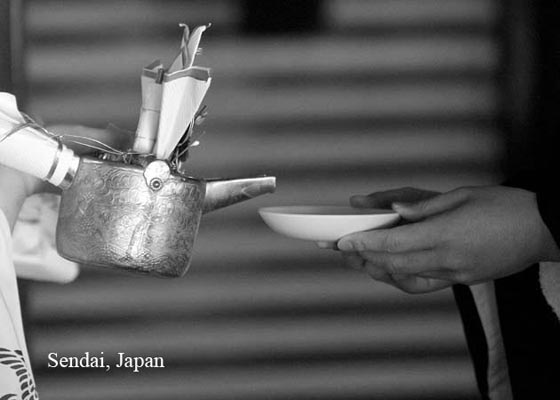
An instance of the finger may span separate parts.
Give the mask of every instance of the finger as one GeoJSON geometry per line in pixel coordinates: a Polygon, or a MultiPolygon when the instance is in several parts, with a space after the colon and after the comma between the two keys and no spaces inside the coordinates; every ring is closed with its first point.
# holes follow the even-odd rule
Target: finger
{"type": "Polygon", "coordinates": [[[342,253],[343,259],[345,264],[349,267],[356,270],[363,270],[365,265],[365,260],[357,253],[342,253]]]}
{"type": "Polygon", "coordinates": [[[365,261],[363,261],[363,264],[365,269],[370,276],[372,278],[377,281],[379,281],[392,285],[394,285],[393,278],[382,268],[376,266],[365,261]]]}
{"type": "MultiPolygon", "coordinates": [[[[361,271],[365,269],[366,260],[361,257],[358,253],[342,253],[346,265],[353,269],[361,271]]],[[[373,265],[369,265],[367,271],[370,276],[375,280],[384,282],[392,285],[392,278],[381,268],[377,267],[373,265]]]]}
{"type": "Polygon", "coordinates": [[[461,188],[437,196],[412,203],[402,202],[395,202],[392,206],[393,210],[398,213],[404,219],[410,221],[418,221],[426,218],[455,208],[467,201],[470,195],[470,191],[465,188],[461,188]]]}
{"type": "Polygon", "coordinates": [[[474,279],[473,274],[469,273],[469,271],[443,270],[438,270],[434,271],[425,271],[417,275],[429,279],[439,279],[449,281],[453,283],[463,284],[470,285],[479,283],[485,280],[483,279],[474,279]]]}
{"type": "Polygon", "coordinates": [[[406,274],[388,274],[382,269],[366,261],[365,265],[367,271],[372,278],[378,281],[381,281],[407,293],[414,294],[426,293],[442,289],[451,286],[453,283],[445,280],[427,278],[406,274]]]}
{"type": "Polygon", "coordinates": [[[407,187],[395,189],[385,191],[376,192],[368,195],[358,195],[350,197],[350,203],[352,207],[361,208],[391,208],[392,203],[400,201],[401,202],[414,202],[432,197],[439,193],[436,192],[407,187]]]}
{"type": "Polygon", "coordinates": [[[366,267],[370,264],[382,269],[389,274],[393,276],[397,275],[417,275],[428,271],[433,272],[437,272],[445,268],[439,265],[439,256],[437,251],[425,251],[405,253],[380,253],[367,251],[358,253],[366,262],[366,267]]]}
{"type": "Polygon", "coordinates": [[[417,276],[410,276],[405,279],[394,280],[394,286],[408,293],[412,294],[416,294],[427,293],[443,289],[451,286],[452,282],[444,280],[434,279],[428,278],[424,278],[417,276]]]}
{"type": "Polygon", "coordinates": [[[339,240],[337,244],[338,249],[342,251],[363,251],[386,252],[396,253],[397,252],[405,252],[429,249],[435,246],[439,231],[435,229],[428,223],[418,223],[395,227],[391,229],[382,229],[356,233],[348,235],[339,240]]]}
{"type": "Polygon", "coordinates": [[[401,273],[394,273],[390,275],[393,280],[395,281],[399,281],[406,280],[412,277],[413,275],[401,273]]]}

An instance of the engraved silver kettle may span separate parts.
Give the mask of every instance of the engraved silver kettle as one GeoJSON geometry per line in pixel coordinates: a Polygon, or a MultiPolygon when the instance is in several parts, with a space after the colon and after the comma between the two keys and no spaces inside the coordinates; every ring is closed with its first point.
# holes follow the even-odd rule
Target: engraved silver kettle
{"type": "Polygon", "coordinates": [[[144,166],[107,161],[82,156],[75,176],[69,188],[63,190],[56,234],[57,250],[63,257],[84,264],[122,269],[165,277],[179,277],[184,275],[189,266],[202,214],[220,208],[270,192],[275,191],[275,178],[265,176],[253,178],[208,180],[189,177],[172,171],[165,161],[155,160],[144,166]]]}

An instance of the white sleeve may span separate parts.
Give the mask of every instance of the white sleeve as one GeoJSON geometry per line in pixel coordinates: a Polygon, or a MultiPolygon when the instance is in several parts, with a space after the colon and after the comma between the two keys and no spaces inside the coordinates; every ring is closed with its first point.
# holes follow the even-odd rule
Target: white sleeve
{"type": "Polygon", "coordinates": [[[55,234],[60,197],[53,194],[32,195],[25,201],[13,231],[13,261],[15,265],[16,273],[19,278],[60,283],[67,283],[75,280],[79,273],[78,265],[59,256],[55,248],[55,234]]]}

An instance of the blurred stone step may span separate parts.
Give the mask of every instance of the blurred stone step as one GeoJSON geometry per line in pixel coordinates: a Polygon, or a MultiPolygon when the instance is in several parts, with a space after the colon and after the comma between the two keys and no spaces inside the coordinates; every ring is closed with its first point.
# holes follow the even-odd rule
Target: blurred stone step
{"type": "Polygon", "coordinates": [[[462,26],[473,26],[479,29],[485,26],[491,26],[496,23],[499,11],[496,2],[491,0],[475,0],[471,1],[457,0],[379,0],[375,1],[361,0],[331,0],[325,2],[326,9],[325,13],[329,26],[342,29],[363,28],[369,29],[381,26],[393,26],[399,28],[409,29],[416,26],[441,28],[448,26],[454,26],[458,28],[462,26]]]}
{"type": "MultiPolygon", "coordinates": [[[[321,312],[331,309],[336,312],[337,307],[347,309],[365,307],[380,313],[406,311],[412,307],[429,309],[434,306],[439,312],[451,300],[448,292],[444,291],[424,296],[412,297],[384,284],[376,283],[364,273],[343,269],[340,258],[331,253],[334,268],[327,266],[322,269],[306,268],[306,264],[313,265],[313,259],[299,261],[300,271],[292,269],[263,272],[230,269],[228,273],[214,274],[205,272],[202,267],[194,267],[182,278],[167,280],[135,275],[118,276],[107,273],[103,279],[88,279],[88,268],[83,269],[84,276],[71,285],[34,284],[28,299],[28,311],[34,320],[55,323],[62,321],[87,322],[100,317],[99,311],[103,310],[102,317],[106,319],[131,318],[152,315],[160,318],[209,316],[224,317],[230,312],[238,315],[239,309],[251,314],[258,314],[265,310],[279,314],[284,310],[299,309],[321,312]]],[[[248,259],[258,255],[247,254],[248,259]]],[[[197,263],[205,261],[197,259],[197,263]]]]}
{"type": "Polygon", "coordinates": [[[69,376],[52,378],[44,375],[36,380],[43,399],[72,400],[89,400],[95,398],[112,399],[131,398],[140,400],[163,399],[245,399],[249,400],[268,399],[300,399],[319,398],[327,400],[344,399],[364,399],[381,398],[391,400],[442,400],[446,399],[464,400],[477,398],[474,389],[474,379],[469,361],[427,360],[403,364],[401,360],[379,363],[375,361],[350,362],[314,365],[262,366],[241,368],[230,367],[207,370],[150,370],[141,374],[96,373],[95,380],[89,377],[78,378],[69,376]]]}
{"type": "MultiPolygon", "coordinates": [[[[438,82],[412,85],[396,85],[388,87],[370,85],[359,88],[304,88],[285,88],[277,90],[261,90],[257,88],[243,87],[231,88],[216,86],[210,91],[205,101],[209,108],[212,121],[230,122],[235,130],[235,121],[276,119],[307,120],[326,118],[345,118],[349,120],[356,118],[373,117],[384,119],[436,118],[441,115],[458,117],[489,118],[497,111],[497,97],[496,88],[487,84],[464,85],[460,81],[456,83],[439,84],[438,82]]],[[[102,123],[127,121],[135,127],[140,105],[140,90],[131,89],[127,91],[107,91],[103,93],[86,91],[68,96],[62,91],[56,93],[30,96],[29,109],[50,123],[65,121],[69,123],[102,123]]]]}
{"type": "Polygon", "coordinates": [[[26,10],[26,16],[30,39],[33,44],[53,43],[66,44],[85,42],[112,43],[115,39],[125,41],[136,38],[148,39],[155,37],[180,40],[182,30],[178,23],[187,23],[191,26],[200,24],[213,23],[213,32],[232,32],[240,22],[240,9],[237,2],[224,0],[202,1],[191,1],[169,0],[156,2],[143,0],[99,1],[94,2],[74,0],[71,4],[52,0],[29,0],[26,10]]]}
{"type": "Polygon", "coordinates": [[[151,354],[159,354],[175,364],[182,359],[187,363],[198,363],[234,360],[273,359],[278,356],[297,358],[299,354],[341,354],[345,351],[353,353],[358,350],[382,353],[394,348],[397,353],[400,347],[404,349],[440,346],[448,351],[464,346],[464,338],[458,315],[447,312],[434,312],[427,309],[424,313],[406,316],[381,314],[377,315],[341,315],[336,318],[317,316],[240,319],[235,318],[213,321],[211,317],[203,318],[178,317],[167,320],[147,318],[143,320],[129,321],[123,316],[122,322],[98,322],[94,324],[53,327],[37,331],[32,337],[34,345],[32,359],[45,360],[48,352],[80,357],[86,350],[92,355],[103,353],[114,356],[117,352],[141,354],[148,349],[151,354]]]}
{"type": "MultiPolygon", "coordinates": [[[[275,75],[297,72],[310,74],[337,71],[342,74],[367,72],[406,73],[412,71],[432,71],[467,70],[494,71],[498,62],[498,49],[490,36],[460,35],[456,37],[435,34],[422,36],[374,39],[366,37],[356,38],[313,36],[295,39],[287,38],[250,38],[241,40],[232,38],[212,38],[210,31],[203,43],[203,52],[197,59],[197,64],[211,67],[215,78],[214,87],[223,79],[239,79],[243,77],[275,75]]],[[[27,59],[27,73],[32,85],[44,81],[52,81],[69,86],[74,82],[88,81],[95,85],[103,82],[123,79],[139,83],[141,69],[157,58],[169,63],[176,55],[178,43],[155,39],[149,40],[129,40],[125,43],[112,43],[60,46],[56,44],[29,45],[27,59]]]]}

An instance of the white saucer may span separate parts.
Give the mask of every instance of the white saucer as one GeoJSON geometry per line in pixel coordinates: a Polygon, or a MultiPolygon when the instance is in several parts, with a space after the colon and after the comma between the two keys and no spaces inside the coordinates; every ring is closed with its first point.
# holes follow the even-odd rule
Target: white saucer
{"type": "Polygon", "coordinates": [[[276,232],[292,238],[314,241],[322,248],[336,248],[336,242],[341,238],[349,234],[394,225],[399,219],[399,215],[392,210],[380,209],[362,209],[340,206],[292,206],[288,207],[267,207],[259,209],[259,214],[268,226],[276,232]]]}

